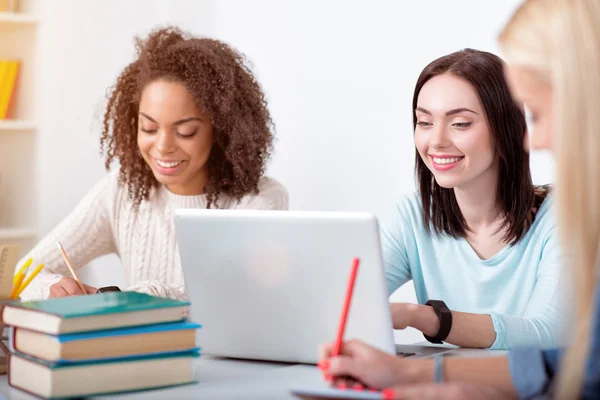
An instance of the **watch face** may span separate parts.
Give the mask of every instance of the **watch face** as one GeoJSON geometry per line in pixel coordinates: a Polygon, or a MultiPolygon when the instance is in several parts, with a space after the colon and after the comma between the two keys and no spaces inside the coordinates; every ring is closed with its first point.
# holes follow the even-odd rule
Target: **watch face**
{"type": "Polygon", "coordinates": [[[116,286],[110,286],[106,287],[98,288],[97,293],[114,292],[120,292],[121,290],[116,286]]]}

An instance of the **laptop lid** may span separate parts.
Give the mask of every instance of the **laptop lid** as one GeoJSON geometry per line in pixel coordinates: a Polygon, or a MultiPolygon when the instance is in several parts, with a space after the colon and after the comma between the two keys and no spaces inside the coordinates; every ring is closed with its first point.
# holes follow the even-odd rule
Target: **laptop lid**
{"type": "Polygon", "coordinates": [[[184,276],[191,306],[191,318],[202,325],[197,338],[203,353],[228,357],[306,363],[317,363],[319,344],[334,342],[353,256],[361,259],[344,339],[358,338],[391,354],[395,351],[388,296],[382,263],[377,220],[374,216],[365,213],[179,209],[175,213],[175,224],[184,276]]]}

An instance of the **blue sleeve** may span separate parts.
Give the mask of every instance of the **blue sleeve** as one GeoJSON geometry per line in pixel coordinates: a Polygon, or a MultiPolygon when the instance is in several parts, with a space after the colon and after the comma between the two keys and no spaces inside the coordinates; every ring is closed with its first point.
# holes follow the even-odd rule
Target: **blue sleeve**
{"type": "Polygon", "coordinates": [[[406,226],[411,226],[406,215],[403,216],[402,203],[398,203],[381,221],[380,226],[380,233],[383,261],[386,276],[388,292],[390,296],[394,291],[407,282],[412,279],[410,269],[406,246],[405,233],[406,226]]]}
{"type": "Polygon", "coordinates": [[[509,368],[514,386],[520,399],[531,399],[546,393],[555,375],[560,359],[561,351],[556,349],[548,350],[543,350],[531,348],[523,349],[516,349],[508,353],[509,368]]]}
{"type": "MultiPolygon", "coordinates": [[[[546,393],[551,382],[554,378],[561,362],[562,350],[517,349],[508,353],[509,367],[515,389],[521,399],[529,399],[546,393]]],[[[584,379],[580,399],[600,399],[600,285],[596,290],[595,305],[590,337],[591,341],[587,358],[585,366],[584,379]]]]}
{"type": "Polygon", "coordinates": [[[582,398],[587,399],[600,399],[600,283],[598,278],[596,282],[595,305],[592,326],[592,331],[590,337],[590,348],[588,352],[585,375],[582,391],[582,398]]]}
{"type": "Polygon", "coordinates": [[[496,334],[496,339],[490,349],[508,349],[523,346],[538,346],[542,348],[558,347],[563,345],[563,317],[568,310],[564,309],[572,303],[561,301],[561,290],[560,282],[567,281],[562,278],[562,255],[556,228],[551,228],[543,238],[544,242],[541,259],[538,266],[535,286],[523,315],[505,315],[494,313],[490,313],[496,334]]]}

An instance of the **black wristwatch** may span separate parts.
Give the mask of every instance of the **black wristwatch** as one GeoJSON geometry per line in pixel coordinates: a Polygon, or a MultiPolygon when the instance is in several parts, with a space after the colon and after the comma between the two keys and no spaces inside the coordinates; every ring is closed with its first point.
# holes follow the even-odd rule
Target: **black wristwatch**
{"type": "Polygon", "coordinates": [[[452,313],[444,302],[440,300],[428,300],[425,305],[430,306],[433,308],[439,320],[439,331],[435,337],[431,337],[424,334],[425,339],[431,343],[440,344],[446,339],[450,332],[452,327],[452,313]]]}
{"type": "Polygon", "coordinates": [[[99,294],[97,293],[115,292],[119,292],[121,291],[119,287],[115,286],[108,286],[106,287],[102,287],[98,289],[96,293],[99,294]]]}

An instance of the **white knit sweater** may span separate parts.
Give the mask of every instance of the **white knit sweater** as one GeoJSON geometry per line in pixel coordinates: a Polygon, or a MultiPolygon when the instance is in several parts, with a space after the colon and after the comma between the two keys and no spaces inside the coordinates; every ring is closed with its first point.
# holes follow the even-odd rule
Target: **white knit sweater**
{"type": "MultiPolygon", "coordinates": [[[[76,270],[96,258],[113,252],[119,256],[124,267],[126,282],[130,285],[127,289],[170,298],[187,299],[174,225],[173,215],[175,208],[206,208],[207,202],[205,195],[187,196],[173,194],[163,186],[152,191],[148,201],[143,201],[136,211],[133,207],[133,202],[128,196],[127,187],[118,183],[118,173],[114,170],[92,188],[70,215],[40,242],[19,264],[31,257],[34,265],[42,263],[46,266],[42,271],[21,294],[21,299],[28,300],[48,298],[50,286],[65,276],[71,276],[55,242],[59,239],[76,270]]],[[[286,210],[288,206],[288,195],[284,186],[271,178],[263,177],[259,183],[259,194],[245,196],[239,203],[234,199],[221,195],[217,203],[220,209],[243,209],[286,210]]]]}

